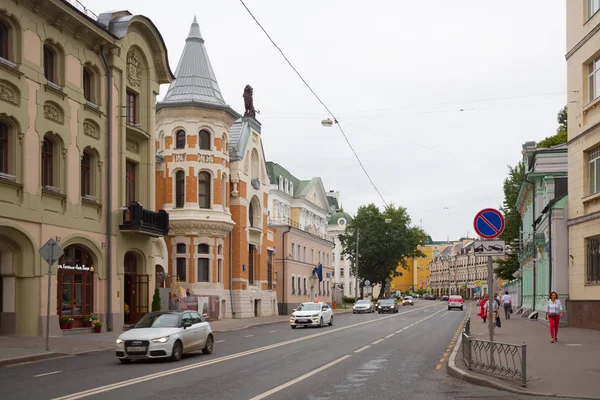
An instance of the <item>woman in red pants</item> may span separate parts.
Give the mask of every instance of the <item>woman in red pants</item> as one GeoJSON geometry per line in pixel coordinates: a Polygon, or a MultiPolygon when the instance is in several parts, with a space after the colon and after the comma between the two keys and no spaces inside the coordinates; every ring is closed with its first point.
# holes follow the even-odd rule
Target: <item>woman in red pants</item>
{"type": "Polygon", "coordinates": [[[477,315],[481,317],[484,323],[486,322],[487,314],[486,316],[485,308],[486,300],[487,300],[489,296],[485,295],[486,296],[482,296],[482,298],[479,303],[480,311],[477,315]]]}
{"type": "Polygon", "coordinates": [[[551,337],[551,344],[557,341],[558,326],[563,314],[563,310],[562,305],[560,301],[556,292],[552,291],[549,296],[549,298],[546,309],[546,318],[549,322],[551,337]]]}

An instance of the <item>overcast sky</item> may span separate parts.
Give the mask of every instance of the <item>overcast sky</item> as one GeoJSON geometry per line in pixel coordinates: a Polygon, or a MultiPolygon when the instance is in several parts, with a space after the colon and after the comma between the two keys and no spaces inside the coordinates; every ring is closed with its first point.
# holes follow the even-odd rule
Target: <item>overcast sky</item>
{"type": "MultiPolygon", "coordinates": [[[[507,0],[503,1],[459,0],[375,0],[368,2],[353,0],[244,0],[248,6],[299,71],[337,117],[386,202],[407,207],[414,224],[421,225],[435,240],[456,239],[467,234],[474,236],[472,220],[479,209],[502,204],[502,182],[507,173],[507,165],[519,162],[522,142],[541,139],[556,132],[556,114],[566,102],[565,2],[556,0],[507,0]]],[[[79,0],[96,13],[122,9],[151,18],[161,32],[168,48],[171,70],[175,71],[192,19],[196,14],[224,99],[239,112],[243,112],[242,90],[247,83],[254,87],[255,107],[261,112],[262,136],[267,159],[281,164],[301,180],[320,175],[327,190],[340,190],[344,210],[354,215],[358,207],[372,202],[384,206],[360,167],[337,127],[323,128],[319,121],[329,116],[277,52],[238,0],[177,0],[171,3],[131,0],[79,0]]],[[[161,91],[161,99],[169,87],[165,85],[161,91]]]]}

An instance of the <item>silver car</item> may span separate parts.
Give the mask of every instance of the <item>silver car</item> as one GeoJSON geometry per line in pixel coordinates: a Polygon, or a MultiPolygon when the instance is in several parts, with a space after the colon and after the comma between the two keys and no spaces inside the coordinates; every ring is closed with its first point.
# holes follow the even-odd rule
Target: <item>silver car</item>
{"type": "Polygon", "coordinates": [[[362,299],[357,301],[353,307],[353,313],[374,313],[375,311],[375,307],[371,300],[366,299],[362,299]]]}

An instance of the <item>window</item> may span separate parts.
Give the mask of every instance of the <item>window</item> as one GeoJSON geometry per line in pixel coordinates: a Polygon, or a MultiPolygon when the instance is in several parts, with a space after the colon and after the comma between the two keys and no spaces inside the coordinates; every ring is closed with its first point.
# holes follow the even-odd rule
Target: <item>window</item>
{"type": "Polygon", "coordinates": [[[54,166],[53,159],[53,144],[51,140],[47,138],[45,138],[42,145],[42,186],[45,187],[49,186],[53,186],[53,170],[54,166]]]}
{"type": "Polygon", "coordinates": [[[205,171],[199,173],[198,178],[198,188],[199,204],[200,208],[205,209],[211,209],[211,178],[209,173],[205,171]]]}
{"type": "Polygon", "coordinates": [[[290,187],[289,191],[292,196],[294,193],[294,189],[293,182],[290,182],[290,187]]]}
{"type": "Polygon", "coordinates": [[[292,294],[295,294],[295,278],[296,277],[292,276],[291,286],[292,290],[292,294]]]}
{"type": "Polygon", "coordinates": [[[9,174],[9,165],[8,161],[9,151],[9,139],[8,126],[4,123],[0,122],[0,173],[9,174]]]}
{"type": "Polygon", "coordinates": [[[185,201],[185,172],[181,170],[176,172],[176,185],[175,189],[176,195],[175,208],[183,208],[185,201]]]}
{"type": "Polygon", "coordinates": [[[254,179],[259,179],[259,157],[258,153],[256,149],[253,149],[251,153],[251,178],[254,179]]]}
{"type": "Polygon", "coordinates": [[[53,83],[58,84],[57,79],[56,66],[57,60],[56,53],[50,46],[45,44],[43,48],[43,57],[44,71],[44,75],[48,81],[53,83]]]}
{"type": "Polygon", "coordinates": [[[589,195],[591,195],[600,192],[600,145],[590,151],[588,154],[589,166],[589,195]]]}
{"type": "Polygon", "coordinates": [[[209,132],[203,130],[199,132],[199,148],[202,150],[211,150],[211,136],[209,132]]]}
{"type": "Polygon", "coordinates": [[[282,191],[283,191],[283,187],[284,181],[282,176],[279,176],[278,182],[279,190],[282,191]]]}
{"type": "Polygon", "coordinates": [[[272,290],[273,288],[273,256],[274,252],[272,251],[268,251],[267,254],[267,290],[272,290]]]}
{"type": "Polygon", "coordinates": [[[298,244],[297,249],[298,257],[298,261],[302,261],[306,262],[306,259],[302,259],[301,246],[302,245],[298,244]]]}
{"type": "Polygon", "coordinates": [[[254,227],[254,208],[252,202],[251,202],[248,209],[249,223],[250,227],[254,227]]]}
{"type": "Polygon", "coordinates": [[[217,272],[218,278],[217,282],[220,283],[222,283],[222,271],[223,261],[224,260],[220,259],[218,261],[218,267],[217,272]]]}
{"type": "Polygon", "coordinates": [[[198,258],[198,263],[197,267],[198,273],[198,277],[197,281],[200,282],[209,282],[209,259],[207,258],[198,258]]]}
{"type": "Polygon", "coordinates": [[[292,259],[295,259],[295,245],[292,241],[291,250],[291,255],[292,259]]]}
{"type": "Polygon", "coordinates": [[[178,130],[176,134],[176,149],[184,149],[186,144],[186,136],[185,131],[181,130],[178,130]]]}
{"type": "Polygon", "coordinates": [[[255,262],[255,253],[256,253],[254,245],[249,245],[249,250],[248,271],[248,283],[249,285],[253,285],[255,284],[254,279],[255,281],[255,270],[254,266],[255,262]]]}
{"type": "Polygon", "coordinates": [[[304,293],[305,295],[309,292],[307,292],[307,287],[306,282],[307,284],[307,279],[305,278],[303,278],[303,287],[304,293]]]}
{"type": "Polygon", "coordinates": [[[587,254],[586,277],[586,284],[600,284],[600,237],[595,237],[587,240],[587,254]]]}
{"type": "Polygon", "coordinates": [[[600,0],[587,0],[588,6],[588,19],[592,17],[600,8],[600,0]]]}
{"type": "Polygon", "coordinates": [[[126,164],[126,204],[129,205],[136,200],[136,169],[137,165],[133,162],[127,161],[126,164]]]}
{"type": "Polygon", "coordinates": [[[8,26],[1,21],[0,22],[0,57],[5,59],[9,59],[9,30],[8,26]]]}
{"type": "Polygon", "coordinates": [[[184,282],[188,281],[187,280],[186,271],[186,258],[177,258],[177,263],[176,267],[177,267],[176,275],[179,281],[184,282]]]}
{"type": "Polygon", "coordinates": [[[207,244],[199,244],[197,249],[198,254],[209,254],[209,245],[207,244]]]}
{"type": "Polygon", "coordinates": [[[185,254],[186,252],[186,244],[180,243],[176,245],[176,250],[177,254],[185,254]]]}
{"type": "Polygon", "coordinates": [[[83,72],[83,85],[84,97],[86,101],[94,103],[93,102],[93,75],[89,69],[84,67],[83,72]]]}
{"type": "Polygon", "coordinates": [[[288,182],[287,177],[284,181],[284,192],[288,193],[288,182]]]}
{"type": "Polygon", "coordinates": [[[227,204],[227,177],[224,173],[222,176],[222,204],[223,208],[226,208],[227,204]]]}
{"type": "Polygon", "coordinates": [[[297,277],[297,281],[298,293],[299,295],[302,294],[301,289],[301,277],[297,277]]]}
{"type": "Polygon", "coordinates": [[[126,94],[126,120],[127,124],[136,124],[137,118],[137,95],[133,92],[127,89],[126,94]]]}
{"type": "Polygon", "coordinates": [[[221,143],[222,148],[222,152],[226,154],[227,152],[227,140],[225,135],[223,135],[222,138],[222,145],[221,143]]]}
{"type": "Polygon", "coordinates": [[[83,156],[81,160],[81,196],[83,197],[91,195],[91,167],[90,169],[91,163],[91,157],[89,153],[84,151],[83,156]]]}

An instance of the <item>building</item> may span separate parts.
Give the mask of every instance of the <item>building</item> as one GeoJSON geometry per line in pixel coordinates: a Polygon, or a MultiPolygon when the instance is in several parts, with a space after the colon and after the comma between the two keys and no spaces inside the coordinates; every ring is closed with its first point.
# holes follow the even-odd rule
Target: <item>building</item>
{"type": "Polygon", "coordinates": [[[245,96],[248,108],[242,117],[224,101],[209,59],[197,20],[194,18],[172,83],[164,99],[157,104],[157,140],[156,201],[158,205],[168,211],[170,216],[170,232],[165,239],[168,256],[166,265],[158,266],[183,287],[189,288],[193,295],[211,298],[211,304],[219,304],[218,318],[238,318],[271,315],[277,310],[273,278],[272,262],[274,251],[273,232],[269,233],[267,221],[269,183],[267,178],[261,136],[261,125],[255,118],[250,87],[245,96]]]}
{"type": "Polygon", "coordinates": [[[73,318],[75,327],[83,326],[83,317],[95,313],[104,323],[104,329],[121,330],[125,321],[125,303],[134,319],[147,312],[154,283],[153,257],[159,258],[162,250],[159,238],[168,232],[168,213],[154,211],[154,143],[152,139],[155,123],[153,109],[160,84],[169,83],[173,78],[161,34],[148,18],[122,11],[96,15],[75,2],[56,0],[4,2],[0,5],[0,203],[0,334],[45,335],[48,302],[47,265],[37,253],[47,240],[54,238],[65,251],[52,270],[50,293],[50,329],[52,335],[61,334],[58,317],[73,318]]]}
{"type": "MultiPolygon", "coordinates": [[[[461,238],[460,240],[446,245],[442,244],[437,250],[434,250],[434,256],[431,265],[431,280],[432,294],[437,296],[458,294],[466,298],[474,298],[488,293],[488,274],[487,257],[475,255],[474,248],[474,244],[475,240],[471,238],[461,238]],[[440,251],[437,255],[435,251],[440,251]]],[[[498,291],[501,285],[498,279],[494,276],[494,292],[498,291]]],[[[493,268],[498,267],[494,262],[493,268]]]]}
{"type": "MultiPolygon", "coordinates": [[[[519,255],[520,270],[517,275],[520,279],[521,294],[516,294],[515,298],[522,299],[523,315],[529,315],[533,311],[538,311],[540,316],[544,318],[548,295],[552,291],[556,291],[561,299],[569,298],[569,270],[567,218],[567,173],[568,165],[566,144],[537,150],[535,142],[526,142],[523,146],[523,158],[526,174],[517,199],[517,204],[522,220],[521,247],[519,255]]],[[[568,311],[563,320],[567,319],[568,311]]],[[[512,284],[506,288],[516,286],[512,284]]]]}
{"type": "Polygon", "coordinates": [[[267,161],[267,170],[270,181],[269,202],[269,225],[276,230],[275,239],[278,257],[275,259],[277,288],[277,295],[280,315],[288,314],[301,302],[310,301],[315,297],[322,301],[331,302],[333,277],[332,254],[334,243],[328,235],[327,231],[330,215],[328,199],[321,178],[316,177],[309,180],[300,180],[279,164],[267,161]],[[312,282],[313,269],[321,262],[323,281],[312,282]]]}
{"type": "Polygon", "coordinates": [[[329,219],[327,230],[329,237],[333,240],[334,244],[333,262],[334,268],[333,274],[334,280],[334,294],[333,299],[338,302],[342,301],[342,296],[349,297],[353,297],[354,293],[353,289],[355,283],[354,276],[351,272],[351,262],[342,254],[343,250],[339,236],[345,232],[348,223],[352,222],[352,217],[344,211],[340,204],[340,193],[336,191],[330,190],[327,195],[331,216],[329,219]]]}
{"type": "Polygon", "coordinates": [[[600,48],[600,34],[597,28],[600,23],[600,4],[596,1],[567,1],[567,79],[568,95],[567,99],[568,111],[568,167],[569,185],[568,190],[569,264],[569,299],[566,305],[570,315],[569,322],[570,326],[600,329],[600,320],[594,316],[600,315],[600,142],[600,110],[597,106],[600,102],[600,91],[597,83],[600,76],[600,59],[598,55],[600,48]]]}
{"type": "Polygon", "coordinates": [[[422,246],[418,246],[419,250],[424,253],[425,257],[415,258],[406,260],[408,269],[401,265],[397,266],[397,271],[403,274],[392,278],[390,284],[390,292],[394,293],[397,291],[404,293],[409,291],[414,292],[420,291],[427,292],[431,292],[431,263],[435,255],[440,252],[443,247],[445,242],[434,242],[430,236],[428,236],[428,242],[422,246]]]}

